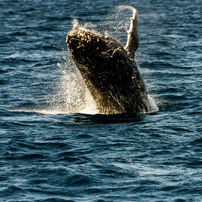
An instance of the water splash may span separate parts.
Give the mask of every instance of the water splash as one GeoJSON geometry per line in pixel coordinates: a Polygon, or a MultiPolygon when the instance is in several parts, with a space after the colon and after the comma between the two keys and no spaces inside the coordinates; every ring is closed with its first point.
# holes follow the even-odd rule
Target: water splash
{"type": "Polygon", "coordinates": [[[110,37],[114,38],[119,41],[124,45],[126,44],[127,38],[127,33],[124,29],[129,28],[130,24],[130,17],[132,17],[133,13],[135,10],[135,8],[131,6],[124,5],[120,5],[110,12],[106,17],[104,21],[105,27],[105,29],[104,34],[110,37]]]}
{"type": "Polygon", "coordinates": [[[61,82],[59,88],[61,89],[63,100],[66,106],[66,110],[70,113],[83,113],[94,114],[99,112],[96,109],[96,105],[93,99],[85,85],[85,84],[81,75],[75,64],[71,64],[74,63],[73,60],[69,58],[67,62],[61,66],[61,64],[57,65],[60,66],[62,73],[61,82]]]}
{"type": "Polygon", "coordinates": [[[158,111],[158,108],[153,98],[149,95],[148,94],[148,99],[150,107],[150,113],[153,112],[158,111]]]}
{"type": "Polygon", "coordinates": [[[72,23],[73,27],[76,27],[78,24],[78,19],[73,19],[72,23]]]}
{"type": "Polygon", "coordinates": [[[85,106],[83,110],[82,109],[80,113],[89,114],[98,114],[99,112],[96,108],[96,104],[90,93],[88,89],[86,87],[86,93],[85,102],[85,106]]]}

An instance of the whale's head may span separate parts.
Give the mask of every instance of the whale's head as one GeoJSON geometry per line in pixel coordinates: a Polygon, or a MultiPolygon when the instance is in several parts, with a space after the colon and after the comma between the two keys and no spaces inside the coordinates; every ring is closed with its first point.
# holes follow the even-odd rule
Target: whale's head
{"type": "Polygon", "coordinates": [[[121,60],[119,59],[123,57],[126,57],[127,53],[124,48],[122,44],[111,38],[105,36],[86,29],[85,28],[81,28],[78,26],[74,26],[73,28],[68,34],[66,38],[66,42],[69,49],[72,53],[72,56],[80,71],[91,71],[91,69],[96,69],[96,71],[99,71],[100,67],[102,69],[107,67],[112,66],[112,63],[117,63],[118,62],[114,60],[121,60]],[[122,53],[122,57],[121,56],[122,53]]]}

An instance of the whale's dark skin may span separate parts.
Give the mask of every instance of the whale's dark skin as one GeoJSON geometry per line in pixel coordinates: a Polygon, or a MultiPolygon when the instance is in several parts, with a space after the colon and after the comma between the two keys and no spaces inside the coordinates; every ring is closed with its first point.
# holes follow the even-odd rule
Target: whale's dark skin
{"type": "Polygon", "coordinates": [[[68,33],[66,40],[68,47],[72,53],[72,56],[94,100],[100,113],[106,114],[129,113],[143,113],[149,111],[149,107],[147,94],[145,84],[135,62],[125,49],[121,43],[113,39],[100,34],[95,33],[87,29],[81,28],[78,25],[73,27],[70,33],[68,33]]]}

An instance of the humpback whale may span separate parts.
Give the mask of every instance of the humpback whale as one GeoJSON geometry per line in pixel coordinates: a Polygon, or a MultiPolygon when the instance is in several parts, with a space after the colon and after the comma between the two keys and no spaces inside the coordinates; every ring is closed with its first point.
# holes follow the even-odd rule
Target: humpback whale
{"type": "Polygon", "coordinates": [[[150,108],[147,94],[145,84],[136,64],[134,60],[135,52],[139,45],[138,11],[134,8],[133,15],[131,18],[129,31],[126,29],[128,36],[125,48],[121,43],[114,39],[84,28],[79,26],[79,24],[74,25],[71,31],[67,34],[66,41],[68,47],[72,54],[73,59],[83,78],[86,85],[95,101],[99,113],[106,114],[129,113],[142,113],[149,112],[150,108]]]}

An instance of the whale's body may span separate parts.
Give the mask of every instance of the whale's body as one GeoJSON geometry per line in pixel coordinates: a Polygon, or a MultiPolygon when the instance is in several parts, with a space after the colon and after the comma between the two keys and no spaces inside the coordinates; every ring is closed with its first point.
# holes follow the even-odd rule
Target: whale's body
{"type": "Polygon", "coordinates": [[[86,85],[95,101],[99,113],[109,114],[122,113],[143,113],[149,111],[149,104],[145,84],[134,60],[133,61],[134,54],[139,44],[138,25],[137,12],[135,12],[131,22],[130,30],[128,32],[129,36],[125,49],[122,44],[113,39],[80,27],[78,25],[74,26],[70,33],[68,33],[66,41],[68,47],[72,53],[72,56],[83,78],[86,85]]]}

